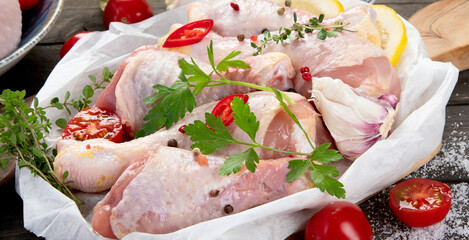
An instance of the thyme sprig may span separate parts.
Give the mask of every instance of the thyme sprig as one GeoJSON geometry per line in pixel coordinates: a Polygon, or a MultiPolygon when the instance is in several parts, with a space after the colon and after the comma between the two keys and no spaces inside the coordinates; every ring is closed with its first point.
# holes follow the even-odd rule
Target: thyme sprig
{"type": "Polygon", "coordinates": [[[257,51],[252,55],[256,56],[262,53],[262,49],[266,48],[267,44],[273,40],[276,44],[282,43],[280,44],[284,45],[285,41],[288,40],[294,41],[305,37],[305,34],[312,33],[317,30],[317,35],[316,35],[318,39],[324,40],[328,37],[333,37],[337,35],[337,33],[343,31],[344,27],[348,25],[347,23],[338,22],[334,25],[324,26],[320,24],[324,19],[324,14],[320,14],[318,18],[310,18],[309,23],[303,24],[297,22],[297,16],[295,11],[294,16],[294,23],[291,27],[285,28],[280,28],[278,34],[272,34],[270,31],[266,30],[263,33],[264,38],[260,40],[260,46],[253,42],[251,42],[251,46],[257,51]],[[296,36],[292,35],[292,33],[296,33],[296,36]]]}
{"type": "Polygon", "coordinates": [[[0,141],[3,145],[0,148],[0,155],[3,155],[0,161],[0,167],[3,169],[6,164],[11,160],[18,160],[18,165],[20,168],[25,167],[29,167],[31,171],[35,176],[39,176],[51,185],[80,205],[82,201],[73,195],[73,194],[67,186],[69,182],[65,181],[68,175],[68,170],[62,176],[58,176],[54,173],[53,164],[53,148],[48,146],[45,141],[45,134],[49,133],[51,126],[50,120],[46,117],[44,109],[38,106],[37,97],[33,104],[36,108],[30,108],[24,99],[26,94],[25,91],[12,91],[6,88],[0,96],[0,104],[3,105],[0,117],[0,141]]]}
{"type": "MultiPolygon", "coordinates": [[[[78,111],[78,112],[88,107],[93,103],[91,99],[94,95],[96,90],[100,89],[104,89],[108,82],[109,83],[112,78],[114,74],[113,75],[106,66],[103,70],[103,78],[101,81],[97,81],[95,75],[89,75],[88,77],[92,83],[92,85],[86,85],[82,91],[82,95],[74,99],[70,99],[71,93],[67,90],[62,101],[57,97],[52,98],[48,106],[43,107],[43,109],[54,108],[61,110],[66,110],[69,115],[71,115],[70,107],[78,111]]],[[[58,118],[55,123],[59,128],[66,128],[67,120],[63,118],[58,118]]]]}

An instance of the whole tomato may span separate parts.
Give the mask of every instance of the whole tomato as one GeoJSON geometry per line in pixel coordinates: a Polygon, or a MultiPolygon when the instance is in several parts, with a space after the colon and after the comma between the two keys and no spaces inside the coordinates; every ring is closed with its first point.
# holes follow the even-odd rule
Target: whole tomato
{"type": "Polygon", "coordinates": [[[373,235],[371,225],[362,211],[357,205],[346,201],[337,201],[329,204],[316,213],[308,222],[305,231],[305,240],[321,239],[326,240],[332,240],[361,239],[359,240],[368,239],[372,239],[373,235]]]}
{"type": "Polygon", "coordinates": [[[414,178],[401,182],[391,189],[389,196],[389,204],[395,215],[403,222],[412,227],[426,227],[437,223],[443,220],[449,211],[451,206],[452,194],[450,188],[445,184],[437,181],[421,178],[414,178]]]}
{"type": "Polygon", "coordinates": [[[37,5],[40,0],[19,0],[20,7],[22,11],[25,11],[30,9],[36,5],[37,5]]]}
{"type": "Polygon", "coordinates": [[[62,47],[60,51],[60,58],[63,58],[73,46],[74,46],[76,42],[84,36],[90,32],[86,31],[84,32],[80,32],[74,35],[67,40],[62,47]]]}
{"type": "Polygon", "coordinates": [[[103,22],[106,29],[109,29],[110,22],[118,21],[125,23],[136,23],[144,20],[149,18],[153,16],[152,8],[151,7],[146,0],[109,0],[104,11],[103,18],[103,22]]]}

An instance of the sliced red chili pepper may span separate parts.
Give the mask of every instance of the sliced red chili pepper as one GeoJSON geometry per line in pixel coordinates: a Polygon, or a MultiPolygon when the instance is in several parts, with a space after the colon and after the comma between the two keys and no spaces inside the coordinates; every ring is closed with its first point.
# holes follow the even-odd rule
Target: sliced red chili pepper
{"type": "Polygon", "coordinates": [[[254,35],[250,37],[250,39],[252,42],[256,42],[258,40],[258,36],[254,35]]]}
{"type": "Polygon", "coordinates": [[[231,108],[231,102],[233,101],[234,97],[238,97],[242,99],[246,104],[249,98],[249,96],[248,95],[240,94],[233,94],[235,95],[230,95],[225,97],[219,101],[212,111],[212,114],[216,116],[220,117],[224,124],[226,126],[230,125],[233,121],[234,120],[232,114],[233,112],[231,108]]]}
{"type": "Polygon", "coordinates": [[[184,127],[188,126],[187,125],[183,125],[177,130],[180,132],[184,134],[186,133],[184,129],[184,127]]]}
{"type": "Polygon", "coordinates": [[[214,23],[212,19],[205,19],[189,23],[177,29],[172,33],[168,37],[162,47],[168,48],[173,47],[178,47],[190,45],[200,42],[210,31],[212,28],[214,23]]]}

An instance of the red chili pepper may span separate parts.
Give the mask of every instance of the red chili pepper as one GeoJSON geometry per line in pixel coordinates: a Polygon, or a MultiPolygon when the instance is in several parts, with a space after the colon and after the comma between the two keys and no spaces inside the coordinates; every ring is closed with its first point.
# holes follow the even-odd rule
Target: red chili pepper
{"type": "Polygon", "coordinates": [[[248,95],[238,94],[233,94],[235,95],[230,95],[225,97],[219,101],[212,111],[212,114],[220,117],[224,124],[226,126],[230,125],[233,121],[234,120],[232,114],[233,112],[231,108],[231,102],[233,101],[234,97],[238,97],[242,99],[246,104],[249,98],[249,96],[248,95]]]}
{"type": "Polygon", "coordinates": [[[184,129],[184,127],[188,126],[186,125],[181,126],[178,130],[180,132],[184,134],[186,133],[184,129]]]}
{"type": "Polygon", "coordinates": [[[173,47],[178,47],[195,44],[199,42],[209,33],[212,28],[214,23],[212,19],[205,19],[189,23],[177,29],[172,33],[168,37],[162,47],[168,48],[173,47]]]}
{"type": "Polygon", "coordinates": [[[253,36],[250,37],[250,39],[252,42],[256,42],[258,40],[258,36],[253,35],[253,36]]]}
{"type": "Polygon", "coordinates": [[[239,5],[233,2],[231,2],[230,5],[233,9],[235,11],[239,11],[239,5]]]}
{"type": "Polygon", "coordinates": [[[310,73],[309,72],[305,72],[302,74],[302,78],[306,81],[311,81],[312,77],[310,73]]]}
{"type": "Polygon", "coordinates": [[[87,144],[86,147],[87,150],[90,150],[91,148],[90,144],[87,144]]]}
{"type": "Polygon", "coordinates": [[[309,68],[305,66],[305,67],[300,68],[300,72],[302,73],[307,72],[309,72],[309,68]]]}

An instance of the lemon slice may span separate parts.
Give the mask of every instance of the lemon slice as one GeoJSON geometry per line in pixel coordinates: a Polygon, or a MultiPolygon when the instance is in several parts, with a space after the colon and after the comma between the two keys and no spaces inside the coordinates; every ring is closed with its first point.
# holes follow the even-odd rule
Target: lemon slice
{"type": "MultiPolygon", "coordinates": [[[[343,5],[337,0],[291,0],[291,7],[297,9],[304,10],[315,15],[323,14],[327,17],[333,17],[337,15],[344,10],[343,5]]],[[[271,0],[274,2],[280,4],[285,5],[286,0],[271,0]]]]}
{"type": "Polygon", "coordinates": [[[407,44],[407,40],[406,29],[403,22],[394,10],[386,6],[382,5],[374,5],[373,8],[377,14],[377,24],[380,32],[381,42],[381,48],[384,49],[386,55],[390,61],[393,66],[396,66],[407,44]]]}

